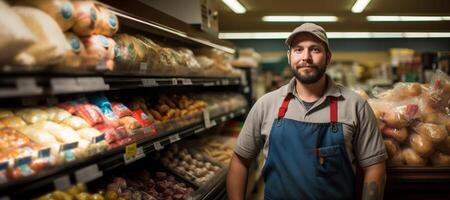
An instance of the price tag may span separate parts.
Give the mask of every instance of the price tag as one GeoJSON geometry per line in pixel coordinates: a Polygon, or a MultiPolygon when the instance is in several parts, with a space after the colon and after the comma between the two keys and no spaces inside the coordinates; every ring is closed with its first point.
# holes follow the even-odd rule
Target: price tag
{"type": "Polygon", "coordinates": [[[227,118],[226,116],[222,116],[221,119],[222,122],[224,122],[228,119],[227,118]]]}
{"type": "Polygon", "coordinates": [[[148,87],[153,87],[158,86],[158,84],[155,79],[141,79],[142,83],[143,86],[148,87]]]}
{"type": "Polygon", "coordinates": [[[80,86],[75,78],[51,78],[50,81],[50,83],[52,90],[53,93],[66,92],[77,92],[82,91],[83,88],[80,86]]]}
{"type": "Polygon", "coordinates": [[[203,86],[207,87],[212,86],[214,86],[214,82],[205,82],[207,83],[203,83],[203,86]]]}
{"type": "Polygon", "coordinates": [[[182,84],[185,85],[192,85],[192,83],[191,79],[180,79],[182,80],[182,84]]]}
{"type": "Polygon", "coordinates": [[[71,185],[70,180],[68,175],[64,175],[64,176],[54,179],[53,183],[56,190],[65,190],[71,187],[71,185]]]}
{"type": "Polygon", "coordinates": [[[164,145],[163,147],[159,141],[158,141],[154,143],[154,146],[155,150],[159,151],[160,150],[164,149],[164,145]]]}
{"type": "Polygon", "coordinates": [[[145,62],[141,62],[140,64],[140,68],[139,68],[141,72],[146,72],[148,68],[148,64],[145,62]]]}
{"type": "Polygon", "coordinates": [[[40,93],[42,92],[42,88],[38,87],[34,78],[18,78],[16,81],[16,86],[18,90],[23,91],[38,91],[36,92],[40,93]]]}
{"type": "Polygon", "coordinates": [[[177,79],[176,78],[172,78],[172,85],[177,85],[178,83],[177,79]]]}
{"type": "Polygon", "coordinates": [[[211,123],[211,127],[218,125],[216,124],[218,123],[214,120],[212,120],[211,123]]]}
{"type": "Polygon", "coordinates": [[[18,166],[18,168],[23,176],[28,176],[33,174],[33,173],[30,167],[28,166],[30,165],[22,165],[18,166]]]}
{"type": "Polygon", "coordinates": [[[9,165],[9,161],[5,161],[1,163],[0,164],[0,171],[4,170],[8,170],[7,169],[9,165]]]}
{"type": "Polygon", "coordinates": [[[210,114],[208,109],[203,109],[203,116],[205,128],[210,128],[211,126],[210,114]]]}
{"type": "Polygon", "coordinates": [[[219,80],[218,79],[215,83],[217,84],[215,85],[221,85],[221,81],[219,80]]]}
{"type": "Polygon", "coordinates": [[[179,135],[180,134],[176,134],[169,137],[170,144],[171,143],[173,143],[179,141],[181,139],[179,135]]]}
{"type": "Polygon", "coordinates": [[[205,128],[201,128],[194,131],[195,135],[196,134],[201,132],[205,130],[205,128]]]}
{"type": "Polygon", "coordinates": [[[103,172],[99,170],[97,164],[93,164],[91,165],[76,171],[75,173],[75,177],[77,181],[77,183],[86,183],[96,179],[102,176],[103,176],[103,172]]]}
{"type": "Polygon", "coordinates": [[[62,145],[60,151],[66,151],[74,149],[78,147],[78,142],[75,142],[71,143],[67,143],[62,145]]]}
{"type": "Polygon", "coordinates": [[[50,148],[45,148],[47,149],[43,149],[39,150],[38,154],[38,158],[46,158],[50,157],[50,148]]]}
{"type": "Polygon", "coordinates": [[[105,135],[103,134],[100,135],[92,138],[91,144],[92,143],[94,144],[99,143],[105,140],[105,135]]]}
{"type": "Polygon", "coordinates": [[[109,89],[109,85],[105,84],[103,77],[83,77],[81,78],[77,78],[78,85],[81,86],[84,91],[101,90],[107,90],[109,89]]]}
{"type": "MultiPolygon", "coordinates": [[[[137,147],[135,150],[135,156],[127,158],[127,157],[126,153],[123,157],[124,157],[125,164],[128,164],[145,157],[146,156],[143,150],[143,149],[142,145],[141,147],[137,147]]],[[[131,151],[133,151],[133,147],[131,147],[131,151]]],[[[129,153],[132,154],[132,153],[133,152],[129,153]]]]}
{"type": "Polygon", "coordinates": [[[137,152],[137,144],[135,143],[131,144],[130,144],[126,146],[125,151],[125,157],[127,161],[129,159],[136,156],[137,152]]]}
{"type": "Polygon", "coordinates": [[[229,80],[227,79],[223,79],[222,82],[223,85],[229,85],[229,80]]]}
{"type": "Polygon", "coordinates": [[[233,113],[231,113],[230,116],[231,119],[235,117],[235,114],[233,113]]]}
{"type": "Polygon", "coordinates": [[[246,86],[243,91],[245,93],[249,93],[250,92],[250,88],[247,86],[246,86]]]}

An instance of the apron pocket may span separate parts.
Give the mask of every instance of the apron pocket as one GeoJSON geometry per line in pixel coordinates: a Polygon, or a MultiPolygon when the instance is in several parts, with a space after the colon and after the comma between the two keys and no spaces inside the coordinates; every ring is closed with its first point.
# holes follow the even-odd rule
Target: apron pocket
{"type": "Polygon", "coordinates": [[[342,170],[342,162],[346,162],[342,154],[341,147],[341,145],[336,145],[334,146],[330,146],[319,148],[318,149],[318,154],[316,164],[317,162],[317,175],[325,177],[334,175],[335,174],[342,170]]]}

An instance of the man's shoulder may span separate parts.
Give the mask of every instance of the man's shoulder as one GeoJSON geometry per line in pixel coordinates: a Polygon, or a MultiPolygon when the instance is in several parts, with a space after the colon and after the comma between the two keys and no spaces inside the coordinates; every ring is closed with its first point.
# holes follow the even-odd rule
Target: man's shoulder
{"type": "Polygon", "coordinates": [[[337,86],[340,90],[342,95],[343,96],[345,101],[347,101],[352,105],[354,105],[358,107],[362,107],[366,102],[366,100],[357,93],[351,89],[341,85],[337,85],[337,86]]]}
{"type": "Polygon", "coordinates": [[[274,106],[278,106],[276,105],[277,103],[275,102],[281,102],[282,98],[283,100],[287,93],[287,85],[285,85],[273,91],[267,93],[260,97],[255,104],[256,105],[258,105],[258,107],[267,108],[274,106]]]}

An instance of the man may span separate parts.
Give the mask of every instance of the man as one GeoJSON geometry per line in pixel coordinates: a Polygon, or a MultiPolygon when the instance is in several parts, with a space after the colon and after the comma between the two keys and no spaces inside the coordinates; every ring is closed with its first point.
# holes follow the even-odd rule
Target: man
{"type": "Polygon", "coordinates": [[[355,173],[357,165],[363,168],[364,174],[363,199],[383,199],[385,176],[385,162],[387,155],[381,135],[378,130],[375,117],[368,103],[355,93],[350,90],[334,84],[332,80],[325,74],[326,68],[332,58],[325,30],[320,26],[309,23],[305,23],[294,30],[286,40],[286,44],[289,48],[287,56],[295,77],[286,85],[261,97],[255,104],[249,113],[238,139],[234,154],[230,166],[227,182],[228,197],[232,200],[244,199],[248,169],[250,160],[256,157],[261,148],[265,159],[262,173],[265,183],[264,199],[356,199],[355,190],[355,173]]]}

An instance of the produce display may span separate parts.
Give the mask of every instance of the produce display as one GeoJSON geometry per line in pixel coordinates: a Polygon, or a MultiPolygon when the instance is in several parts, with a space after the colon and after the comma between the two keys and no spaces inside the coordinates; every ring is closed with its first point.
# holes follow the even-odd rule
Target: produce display
{"type": "MultiPolygon", "coordinates": [[[[78,184],[75,186],[73,186],[65,191],[57,190],[53,192],[41,196],[37,198],[34,199],[37,200],[69,200],[73,199],[80,200],[108,200],[112,198],[106,198],[106,194],[94,193],[89,193],[85,184],[78,184]]],[[[126,200],[124,199],[114,198],[116,200],[126,200]]]]}
{"type": "Polygon", "coordinates": [[[160,155],[156,155],[156,158],[160,160],[163,166],[167,167],[188,180],[192,181],[198,185],[203,185],[212,178],[221,170],[221,166],[211,162],[199,153],[195,153],[183,146],[178,146],[177,144],[173,144],[167,150],[163,151],[160,155]]]}
{"type": "Polygon", "coordinates": [[[231,157],[234,151],[234,147],[236,142],[235,138],[228,137],[214,136],[205,136],[199,139],[186,141],[184,144],[186,144],[194,149],[199,152],[206,157],[212,160],[220,163],[224,166],[228,166],[231,160],[231,157]]]}
{"type": "Polygon", "coordinates": [[[389,155],[389,159],[388,163],[393,166],[424,166],[429,165],[438,167],[441,166],[450,166],[450,137],[448,133],[450,130],[449,103],[450,95],[450,79],[445,73],[438,71],[434,76],[430,84],[407,83],[398,83],[393,89],[377,94],[375,99],[369,99],[368,102],[371,106],[377,118],[380,129],[385,139],[385,144],[389,155]]]}

